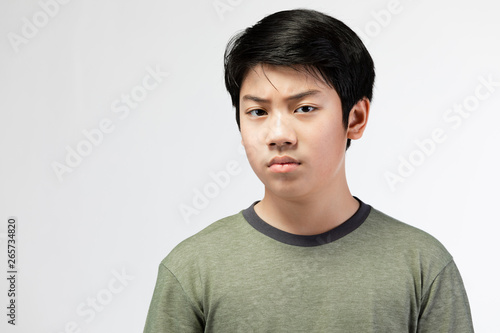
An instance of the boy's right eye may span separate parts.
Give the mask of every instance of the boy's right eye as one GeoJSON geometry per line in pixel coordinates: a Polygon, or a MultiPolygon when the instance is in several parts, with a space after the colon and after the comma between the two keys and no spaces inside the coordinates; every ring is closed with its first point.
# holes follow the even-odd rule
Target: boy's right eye
{"type": "Polygon", "coordinates": [[[253,109],[255,110],[251,110],[246,113],[248,114],[256,117],[260,117],[263,116],[267,114],[264,110],[258,109],[253,109]]]}

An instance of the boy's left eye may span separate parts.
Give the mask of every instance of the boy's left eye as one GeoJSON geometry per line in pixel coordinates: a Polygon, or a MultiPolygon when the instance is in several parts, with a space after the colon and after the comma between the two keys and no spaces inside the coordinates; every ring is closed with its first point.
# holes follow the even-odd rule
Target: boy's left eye
{"type": "Polygon", "coordinates": [[[298,113],[308,113],[316,109],[315,107],[309,106],[303,106],[296,109],[297,114],[298,113]]]}

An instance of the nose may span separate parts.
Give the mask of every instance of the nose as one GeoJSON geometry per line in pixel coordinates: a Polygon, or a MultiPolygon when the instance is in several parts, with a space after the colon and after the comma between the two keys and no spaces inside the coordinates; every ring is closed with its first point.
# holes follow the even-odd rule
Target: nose
{"type": "Polygon", "coordinates": [[[290,120],[286,119],[281,113],[278,113],[269,118],[269,123],[266,140],[266,144],[270,147],[275,147],[282,148],[286,146],[294,146],[297,141],[297,137],[290,120]]]}

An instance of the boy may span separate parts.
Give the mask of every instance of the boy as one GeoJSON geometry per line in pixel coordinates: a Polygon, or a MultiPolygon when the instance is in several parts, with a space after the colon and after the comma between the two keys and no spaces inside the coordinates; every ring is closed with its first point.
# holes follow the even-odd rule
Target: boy
{"type": "Polygon", "coordinates": [[[272,14],[234,38],[227,47],[225,57],[225,83],[231,96],[246,153],[253,170],[266,187],[264,197],[236,215],[219,220],[177,246],[162,262],[144,332],[455,332],[473,332],[469,305],[460,275],[451,256],[439,242],[427,234],[387,216],[351,195],[345,176],[345,152],[352,139],[359,139],[366,128],[375,73],[372,59],[357,35],[341,22],[329,16],[310,10],[292,10],[272,14]]]}

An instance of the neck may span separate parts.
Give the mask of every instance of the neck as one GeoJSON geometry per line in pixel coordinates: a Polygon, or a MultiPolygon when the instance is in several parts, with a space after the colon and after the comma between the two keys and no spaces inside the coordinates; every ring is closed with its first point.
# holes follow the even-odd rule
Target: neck
{"type": "Polygon", "coordinates": [[[285,198],[277,196],[266,188],[264,197],[255,207],[256,213],[265,221],[269,224],[279,229],[293,234],[306,235],[313,235],[322,233],[330,230],[340,225],[352,216],[356,212],[359,207],[359,203],[351,194],[344,176],[340,184],[330,184],[324,190],[298,197],[285,198]]]}

